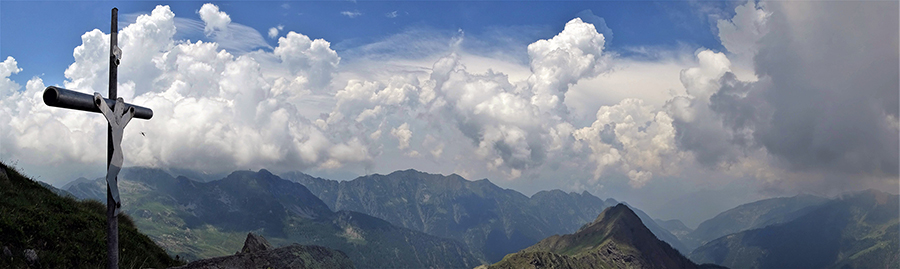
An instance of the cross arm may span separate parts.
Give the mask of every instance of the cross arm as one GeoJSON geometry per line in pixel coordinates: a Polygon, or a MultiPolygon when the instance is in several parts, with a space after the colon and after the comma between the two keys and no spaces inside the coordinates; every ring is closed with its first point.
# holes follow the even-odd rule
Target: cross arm
{"type": "MultiPolygon", "coordinates": [[[[95,105],[93,96],[91,95],[78,92],[53,86],[49,86],[45,90],[43,94],[44,103],[50,106],[92,112],[101,113],[100,109],[95,105]]],[[[126,112],[129,107],[134,109],[134,118],[149,119],[153,117],[153,111],[148,108],[126,103],[126,112]]],[[[103,98],[107,101],[105,103],[112,109],[116,101],[114,100],[103,98]]]]}

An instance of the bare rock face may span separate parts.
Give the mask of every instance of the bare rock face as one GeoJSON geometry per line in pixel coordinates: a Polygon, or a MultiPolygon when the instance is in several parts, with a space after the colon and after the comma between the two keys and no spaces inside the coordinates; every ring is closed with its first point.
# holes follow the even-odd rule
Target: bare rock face
{"type": "Polygon", "coordinates": [[[274,248],[260,235],[249,233],[241,252],[234,255],[213,258],[195,261],[183,266],[169,269],[195,269],[199,268],[210,269],[269,268],[355,268],[346,253],[321,246],[295,244],[279,248],[274,248]]]}
{"type": "Polygon", "coordinates": [[[246,253],[269,250],[273,248],[269,242],[263,237],[259,235],[252,233],[248,233],[245,243],[240,253],[246,253]]]}

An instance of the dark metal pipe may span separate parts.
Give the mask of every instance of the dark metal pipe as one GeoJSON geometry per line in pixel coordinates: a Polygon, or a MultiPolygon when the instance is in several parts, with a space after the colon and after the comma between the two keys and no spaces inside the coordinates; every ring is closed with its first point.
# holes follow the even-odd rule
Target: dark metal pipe
{"type": "MultiPolygon", "coordinates": [[[[107,187],[107,247],[108,257],[107,262],[108,264],[107,269],[119,269],[119,237],[117,212],[119,207],[113,197],[108,182],[107,187]]],[[[111,11],[110,51],[108,97],[113,100],[117,99],[117,68],[119,61],[113,53],[117,47],[118,36],[118,29],[117,25],[118,17],[118,9],[114,7],[111,11]]],[[[107,151],[107,170],[110,167],[114,152],[112,125],[108,122],[107,151]]],[[[152,110],[147,109],[150,113],[147,119],[152,118],[152,110]]],[[[113,183],[117,185],[117,177],[113,183]]],[[[137,113],[135,108],[135,118],[137,113]]]]}
{"type": "MultiPolygon", "coordinates": [[[[48,86],[43,93],[43,99],[45,104],[50,106],[64,108],[100,113],[99,109],[94,102],[94,96],[87,94],[74,91],[53,86],[48,86]]],[[[133,107],[135,112],[134,118],[149,119],[153,117],[153,111],[148,108],[125,103],[127,111],[128,107],[133,107]]],[[[116,101],[114,100],[104,98],[111,110],[116,101]]]]}

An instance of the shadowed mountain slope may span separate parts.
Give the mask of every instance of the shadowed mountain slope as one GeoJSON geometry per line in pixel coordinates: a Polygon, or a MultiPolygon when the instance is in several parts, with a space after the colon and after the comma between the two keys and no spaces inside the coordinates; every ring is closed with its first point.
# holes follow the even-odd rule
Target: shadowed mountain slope
{"type": "Polygon", "coordinates": [[[828,201],[824,198],[810,195],[798,195],[793,197],[785,197],[766,199],[741,205],[721,213],[711,219],[704,221],[693,231],[679,238],[689,247],[695,248],[702,244],[725,235],[751,229],[762,228],[770,225],[788,222],[802,215],[815,206],[820,205],[828,201]]]}
{"type": "Polygon", "coordinates": [[[900,238],[898,234],[900,215],[899,196],[873,190],[859,193],[850,194],[814,207],[793,220],[783,223],[727,235],[711,241],[696,249],[690,256],[694,261],[715,263],[735,268],[900,268],[900,238]]]}

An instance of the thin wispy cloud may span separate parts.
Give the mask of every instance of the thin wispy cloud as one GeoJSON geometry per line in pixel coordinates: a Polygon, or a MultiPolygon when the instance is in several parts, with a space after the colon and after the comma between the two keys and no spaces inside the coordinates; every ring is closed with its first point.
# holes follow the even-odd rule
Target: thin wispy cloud
{"type": "Polygon", "coordinates": [[[352,11],[343,11],[339,13],[350,18],[355,18],[364,14],[356,10],[352,11]]]}
{"type": "MultiPolygon", "coordinates": [[[[225,49],[236,54],[243,54],[261,48],[272,48],[265,40],[260,32],[253,28],[243,24],[231,22],[211,27],[205,21],[179,17],[172,18],[176,28],[174,39],[179,39],[208,40],[217,43],[221,49],[225,49]],[[207,32],[207,28],[211,28],[210,32],[207,32]]],[[[121,21],[120,25],[134,24],[141,13],[120,15],[121,21]]]]}
{"type": "Polygon", "coordinates": [[[395,10],[395,11],[390,12],[385,14],[386,17],[389,18],[394,18],[398,17],[398,11],[395,10]]]}

